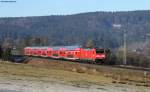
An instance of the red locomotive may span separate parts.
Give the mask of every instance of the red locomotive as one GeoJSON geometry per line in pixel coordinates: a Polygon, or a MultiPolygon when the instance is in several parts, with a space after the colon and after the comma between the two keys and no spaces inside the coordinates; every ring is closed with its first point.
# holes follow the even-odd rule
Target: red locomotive
{"type": "Polygon", "coordinates": [[[28,56],[33,56],[44,57],[48,57],[58,59],[74,60],[81,60],[90,61],[94,63],[94,62],[97,63],[103,63],[107,56],[107,54],[105,50],[106,49],[97,49],[95,48],[91,49],[83,48],[80,46],[56,46],[54,47],[28,47],[24,48],[24,54],[28,56]]]}

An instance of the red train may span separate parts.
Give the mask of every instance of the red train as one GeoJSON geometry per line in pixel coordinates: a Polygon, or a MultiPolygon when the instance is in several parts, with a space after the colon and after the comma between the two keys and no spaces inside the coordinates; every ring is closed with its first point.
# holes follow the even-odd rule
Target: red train
{"type": "Polygon", "coordinates": [[[106,58],[107,58],[107,54],[105,49],[97,49],[95,48],[91,49],[83,48],[80,46],[56,46],[54,47],[28,47],[24,48],[24,54],[28,56],[33,56],[44,57],[48,57],[58,59],[74,60],[80,60],[89,61],[95,63],[93,62],[98,63],[103,63],[106,58]]]}

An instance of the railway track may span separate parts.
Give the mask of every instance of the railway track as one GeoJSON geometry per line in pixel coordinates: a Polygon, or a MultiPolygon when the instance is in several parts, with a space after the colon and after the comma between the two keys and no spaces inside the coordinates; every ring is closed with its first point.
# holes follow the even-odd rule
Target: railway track
{"type": "Polygon", "coordinates": [[[121,65],[117,65],[113,67],[128,69],[137,70],[147,71],[150,72],[150,68],[145,68],[139,67],[129,66],[121,65]]]}
{"type": "Polygon", "coordinates": [[[29,57],[29,60],[35,59],[39,60],[37,59],[43,59],[49,61],[53,60],[54,61],[61,62],[59,61],[63,62],[67,62],[70,63],[70,62],[71,61],[71,63],[74,63],[81,64],[81,65],[89,68],[93,68],[99,70],[100,66],[102,68],[107,68],[118,69],[122,69],[135,70],[141,71],[148,72],[150,73],[150,68],[146,68],[138,67],[131,66],[119,65],[103,65],[93,64],[89,63],[91,64],[84,62],[79,62],[75,61],[67,60],[64,60],[60,59],[62,60],[49,58],[43,57],[29,57]]]}

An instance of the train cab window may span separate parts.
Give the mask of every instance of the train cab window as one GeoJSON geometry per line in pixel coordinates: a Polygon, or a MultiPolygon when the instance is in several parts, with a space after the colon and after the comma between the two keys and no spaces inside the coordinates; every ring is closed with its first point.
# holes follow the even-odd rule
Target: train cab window
{"type": "Polygon", "coordinates": [[[105,50],[103,49],[98,49],[97,48],[96,53],[105,53],[105,50]]]}

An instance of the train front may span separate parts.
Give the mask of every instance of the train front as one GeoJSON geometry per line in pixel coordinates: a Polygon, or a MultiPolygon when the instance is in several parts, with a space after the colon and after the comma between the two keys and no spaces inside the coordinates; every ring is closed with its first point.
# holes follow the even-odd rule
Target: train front
{"type": "Polygon", "coordinates": [[[96,49],[98,48],[95,49],[96,53],[95,59],[96,63],[98,63],[103,64],[105,61],[107,57],[107,53],[105,52],[108,52],[104,49],[96,49]]]}

